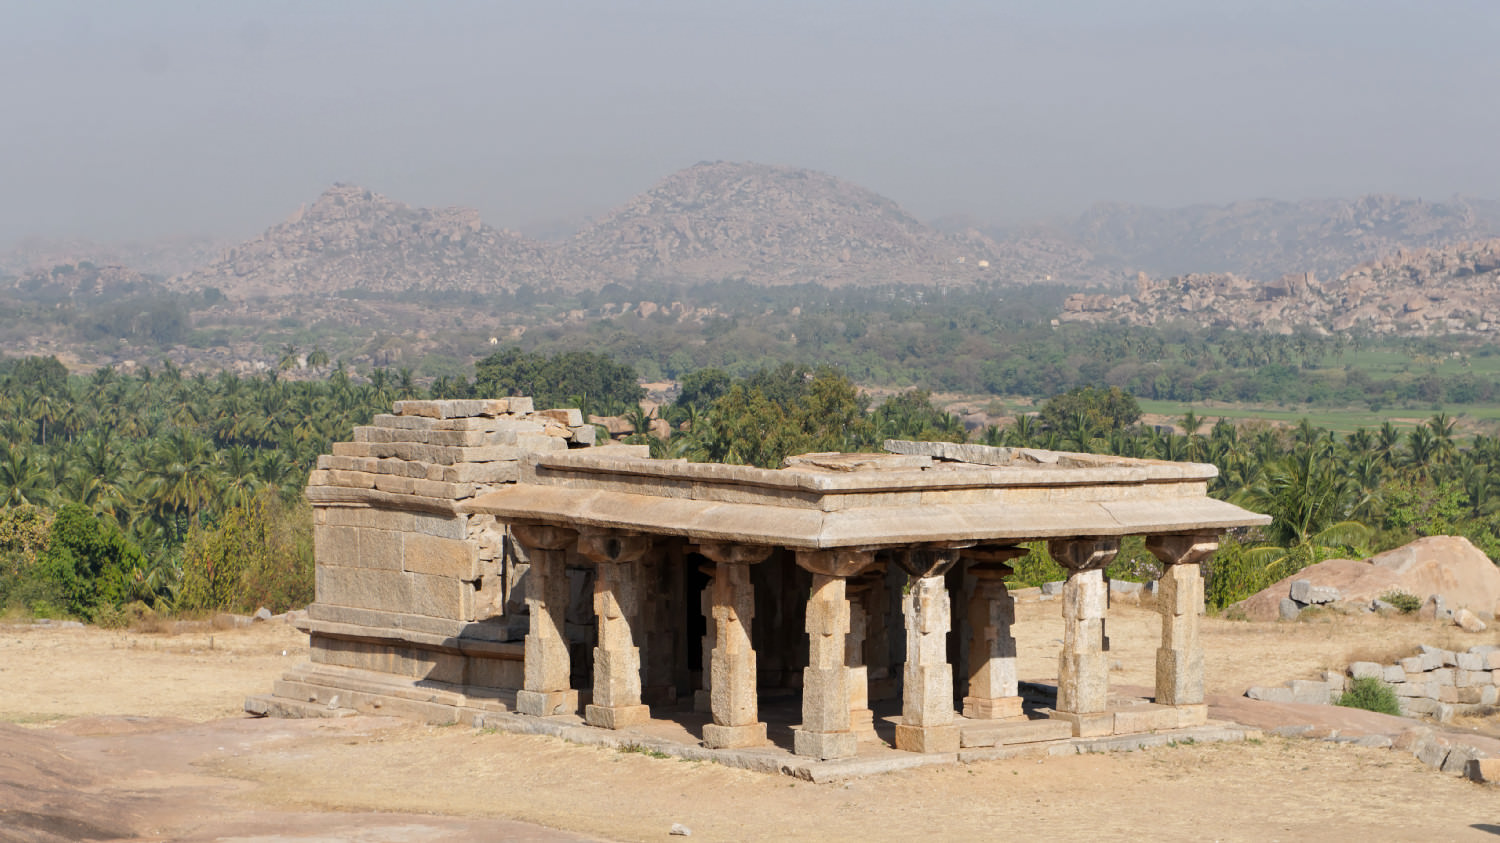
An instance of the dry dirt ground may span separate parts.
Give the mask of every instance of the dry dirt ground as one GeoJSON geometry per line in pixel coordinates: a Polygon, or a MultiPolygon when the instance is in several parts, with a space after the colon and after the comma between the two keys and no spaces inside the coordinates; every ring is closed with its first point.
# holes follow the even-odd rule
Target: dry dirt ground
{"type": "MultiPolygon", "coordinates": [[[[267,691],[280,671],[306,658],[305,637],[275,622],[245,629],[175,634],[0,626],[0,840],[74,839],[362,841],[664,839],[675,822],[707,840],[825,840],[994,839],[1038,835],[1064,840],[1496,840],[1500,832],[1500,790],[1431,771],[1405,753],[1273,736],[1243,744],[1181,745],[1129,753],[1005,761],[895,773],[826,786],[712,765],[574,745],[549,738],[420,725],[375,717],[293,721],[241,717],[242,698],[267,691]]],[[[1414,620],[1328,616],[1292,623],[1203,622],[1210,693],[1238,694],[1247,686],[1303,677],[1359,659],[1406,655],[1419,643],[1468,646],[1500,641],[1414,620]]],[[[1108,625],[1118,684],[1150,685],[1159,626],[1153,612],[1116,602],[1108,625]]],[[[1021,676],[1042,681],[1053,677],[1061,629],[1057,601],[1028,601],[1018,607],[1021,676]]]]}

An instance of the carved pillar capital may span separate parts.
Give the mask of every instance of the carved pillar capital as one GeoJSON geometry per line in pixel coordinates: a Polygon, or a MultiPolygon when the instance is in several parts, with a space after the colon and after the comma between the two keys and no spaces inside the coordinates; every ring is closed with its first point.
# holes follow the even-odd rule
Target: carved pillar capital
{"type": "Polygon", "coordinates": [[[953,543],[955,544],[927,545],[893,549],[893,556],[899,566],[914,578],[922,578],[942,576],[957,563],[970,544],[953,543]]]}
{"type": "Polygon", "coordinates": [[[700,542],[694,546],[695,551],[718,564],[753,564],[761,562],[768,558],[773,549],[771,546],[718,542],[700,542]]]}
{"type": "Polygon", "coordinates": [[[1017,546],[981,545],[962,550],[962,558],[967,564],[966,572],[980,579],[1002,579],[1014,573],[1013,568],[1008,564],[1010,560],[1024,556],[1029,552],[1028,548],[1017,546]]]}
{"type": "Polygon", "coordinates": [[[549,524],[534,524],[518,523],[511,525],[511,534],[525,547],[545,550],[564,550],[573,544],[578,538],[578,532],[570,528],[549,524]]]}
{"type": "Polygon", "coordinates": [[[1056,562],[1071,571],[1082,571],[1106,568],[1117,554],[1119,547],[1119,538],[1100,538],[1054,539],[1048,541],[1048,551],[1056,562]]]}
{"type": "Polygon", "coordinates": [[[814,574],[840,578],[856,576],[874,564],[874,550],[863,548],[842,548],[826,550],[796,550],[796,565],[814,574]]]}
{"type": "Polygon", "coordinates": [[[634,562],[640,559],[651,546],[652,537],[623,531],[586,529],[578,533],[578,549],[581,555],[597,564],[620,564],[634,562]]]}
{"type": "Polygon", "coordinates": [[[1218,533],[1199,533],[1197,534],[1172,534],[1148,536],[1145,541],[1146,548],[1166,566],[1200,563],[1219,548],[1218,533]]]}

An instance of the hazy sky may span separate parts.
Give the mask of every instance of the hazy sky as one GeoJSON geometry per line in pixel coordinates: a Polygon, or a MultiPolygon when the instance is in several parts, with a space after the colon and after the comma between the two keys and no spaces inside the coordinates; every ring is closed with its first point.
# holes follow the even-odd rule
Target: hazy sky
{"type": "Polygon", "coordinates": [[[412,204],[477,206],[488,222],[508,227],[601,213],[671,172],[701,160],[747,160],[817,168],[889,196],[923,219],[960,212],[1003,222],[1076,212],[1103,198],[1170,206],[1258,197],[1301,198],[1388,192],[1442,199],[1455,192],[1500,198],[1500,3],[1495,0],[1037,0],[1033,2],[657,2],[215,2],[0,0],[0,246],[26,234],[127,238],[191,232],[248,236],[283,218],[335,181],[355,182],[412,204]]]}

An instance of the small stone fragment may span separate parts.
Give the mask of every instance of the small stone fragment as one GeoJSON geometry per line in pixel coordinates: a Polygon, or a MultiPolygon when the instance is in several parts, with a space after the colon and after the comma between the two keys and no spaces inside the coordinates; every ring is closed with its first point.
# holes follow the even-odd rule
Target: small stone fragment
{"type": "Polygon", "coordinates": [[[679,823],[674,823],[671,827],[669,834],[673,836],[691,836],[691,829],[679,823]]]}

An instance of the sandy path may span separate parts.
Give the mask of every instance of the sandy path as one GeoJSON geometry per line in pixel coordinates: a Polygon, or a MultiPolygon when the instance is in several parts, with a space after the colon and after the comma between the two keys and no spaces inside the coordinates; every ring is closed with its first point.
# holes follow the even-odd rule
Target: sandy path
{"type": "MultiPolygon", "coordinates": [[[[236,716],[244,695],[265,692],[282,669],[305,659],[305,639],[287,626],[271,623],[247,629],[171,636],[95,630],[0,629],[0,720],[29,724],[25,733],[104,779],[60,784],[57,797],[82,809],[113,803],[139,806],[132,828],[155,839],[312,839],[329,840],[568,839],[571,833],[629,840],[661,840],[675,821],[705,840],[991,838],[1043,834],[1056,839],[1267,840],[1493,840],[1500,827],[1500,791],[1436,773],[1398,752],[1271,737],[1252,744],[1179,746],[1112,755],[998,762],[912,771],[833,785],[818,785],[704,764],[570,745],[555,740],[361,717],[334,722],[253,720],[236,716]],[[60,720],[91,715],[127,715],[174,720],[60,720]],[[517,819],[568,832],[559,837],[532,826],[503,825],[517,819]]],[[[1247,685],[1312,675],[1349,659],[1447,641],[1450,629],[1403,619],[1338,618],[1290,625],[1204,620],[1210,691],[1236,693],[1247,685]]],[[[1118,683],[1150,685],[1158,625],[1153,613],[1117,602],[1109,622],[1118,683]]],[[[1058,603],[1022,603],[1017,631],[1023,677],[1046,679],[1055,675],[1058,603]]]]}

